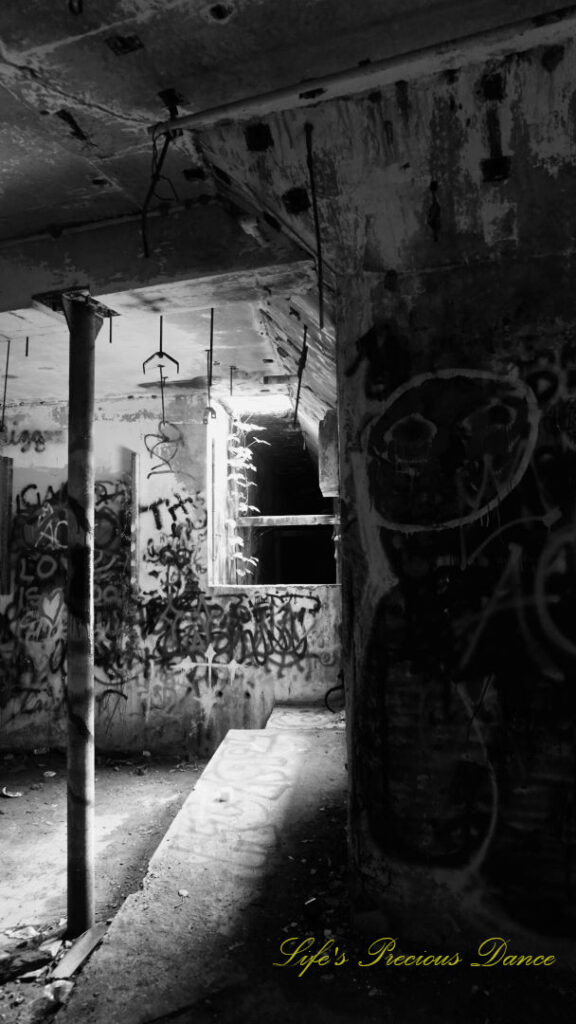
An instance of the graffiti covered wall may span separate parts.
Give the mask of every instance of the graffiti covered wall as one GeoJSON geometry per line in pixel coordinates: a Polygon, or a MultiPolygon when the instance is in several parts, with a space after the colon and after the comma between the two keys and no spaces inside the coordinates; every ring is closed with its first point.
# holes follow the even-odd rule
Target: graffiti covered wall
{"type": "MultiPolygon", "coordinates": [[[[145,405],[128,416],[120,403],[105,403],[96,423],[97,475],[95,502],[95,678],[98,746],[102,749],[144,749],[210,753],[230,728],[263,727],[276,700],[319,700],[338,679],[338,608],[336,587],[261,589],[213,596],[206,584],[207,515],[204,478],[205,438],[201,403],[180,397],[168,406],[170,436],[154,421],[158,414],[145,405]],[[141,455],[138,479],[132,470],[134,453],[141,455]]],[[[66,593],[67,525],[65,409],[41,410],[45,423],[31,423],[31,414],[19,411],[10,432],[21,448],[10,449],[14,462],[14,504],[11,532],[11,587],[0,599],[0,721],[4,746],[64,745],[66,718],[66,593]]]]}
{"type": "Polygon", "coordinates": [[[460,908],[476,923],[497,908],[500,919],[553,934],[570,934],[576,914],[573,884],[576,849],[576,806],[574,799],[576,520],[576,355],[573,300],[561,295],[566,321],[532,310],[530,323],[518,300],[517,284],[491,269],[475,272],[485,301],[473,339],[464,329],[471,297],[455,271],[436,276],[433,290],[427,281],[415,298],[387,292],[373,280],[349,286],[366,325],[359,339],[351,305],[343,311],[345,365],[342,419],[346,436],[343,593],[345,668],[352,689],[353,812],[362,823],[354,855],[372,866],[364,875],[368,890],[381,894],[384,879],[387,905],[422,907],[419,923],[428,936],[460,908]],[[450,354],[439,354],[447,322],[434,317],[439,288],[450,292],[450,354]],[[426,334],[405,324],[425,322],[426,334]]]}
{"type": "Polygon", "coordinates": [[[368,189],[375,216],[355,217],[357,270],[342,270],[338,332],[343,459],[343,625],[344,667],[352,723],[350,745],[354,855],[359,882],[387,911],[400,935],[439,941],[455,936],[455,924],[481,935],[510,935],[514,928],[573,937],[576,918],[575,688],[576,490],[576,305],[574,289],[574,43],[539,48],[405,82],[356,101],[355,131],[367,133],[365,146],[358,137],[350,167],[368,189]]]}

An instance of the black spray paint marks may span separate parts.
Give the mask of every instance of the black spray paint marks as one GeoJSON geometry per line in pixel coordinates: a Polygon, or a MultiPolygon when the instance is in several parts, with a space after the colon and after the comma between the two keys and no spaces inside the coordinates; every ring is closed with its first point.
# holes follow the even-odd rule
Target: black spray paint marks
{"type": "MultiPolygon", "coordinates": [[[[0,707],[12,697],[19,696],[19,714],[56,713],[59,698],[57,683],[66,673],[67,608],[64,597],[68,565],[68,501],[65,486],[41,492],[36,484],[27,484],[17,494],[12,536],[12,557],[13,599],[0,615],[0,707]],[[28,675],[33,687],[29,695],[25,692],[28,675]],[[33,664],[29,658],[29,651],[35,652],[33,664]]],[[[94,569],[95,659],[98,670],[106,672],[108,678],[121,685],[126,678],[126,672],[136,657],[136,650],[131,633],[134,605],[130,597],[130,492],[126,483],[119,481],[97,481],[95,489],[94,569]]]]}

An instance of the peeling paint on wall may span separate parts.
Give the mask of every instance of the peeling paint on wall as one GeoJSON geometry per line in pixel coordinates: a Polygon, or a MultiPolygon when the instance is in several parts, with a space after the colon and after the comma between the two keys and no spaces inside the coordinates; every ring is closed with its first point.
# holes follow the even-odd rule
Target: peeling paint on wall
{"type": "MultiPolygon", "coordinates": [[[[536,49],[390,86],[360,96],[323,104],[313,118],[323,253],[326,266],[345,275],[354,269],[383,274],[388,268],[410,270],[449,265],[458,259],[485,261],[500,253],[531,258],[538,247],[571,249],[575,194],[573,184],[576,45],[570,37],[561,45],[536,49]],[[436,196],[441,215],[437,231],[430,230],[430,182],[436,182],[436,196]]],[[[200,131],[199,138],[205,155],[226,171],[246,200],[257,198],[263,212],[279,217],[310,252],[315,250],[311,211],[288,212],[280,199],[306,181],[304,126],[310,111],[292,110],[266,117],[275,145],[259,155],[257,166],[247,153],[242,125],[225,124],[200,131]]]]}

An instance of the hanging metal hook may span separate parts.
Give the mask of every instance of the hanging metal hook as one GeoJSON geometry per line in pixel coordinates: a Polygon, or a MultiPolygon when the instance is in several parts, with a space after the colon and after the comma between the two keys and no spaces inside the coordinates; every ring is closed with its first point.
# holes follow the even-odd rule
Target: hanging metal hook
{"type": "Polygon", "coordinates": [[[179,362],[163,350],[163,317],[161,314],[160,319],[159,348],[159,350],[154,353],[143,362],[143,373],[146,373],[145,368],[148,363],[155,358],[168,359],[176,365],[177,371],[179,374],[179,362]]]}
{"type": "Polygon", "coordinates": [[[162,417],[161,425],[163,426],[166,422],[165,415],[164,388],[164,381],[169,378],[163,376],[163,364],[159,364],[161,395],[162,417]]]}

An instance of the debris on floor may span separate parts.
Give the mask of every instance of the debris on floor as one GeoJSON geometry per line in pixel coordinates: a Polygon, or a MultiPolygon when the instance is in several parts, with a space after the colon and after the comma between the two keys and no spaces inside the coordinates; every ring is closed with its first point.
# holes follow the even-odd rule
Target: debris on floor
{"type": "MultiPolygon", "coordinates": [[[[0,791],[23,793],[21,799],[0,796],[4,853],[0,883],[0,1024],[32,1024],[60,1008],[53,984],[75,985],[81,965],[73,978],[54,978],[51,973],[74,944],[65,941],[66,879],[66,758],[64,752],[39,747],[34,751],[19,751],[0,754],[0,791]]],[[[97,755],[97,802],[96,847],[98,870],[96,893],[96,920],[110,924],[124,897],[138,890],[151,856],[202,770],[203,763],[187,761],[183,751],[163,759],[141,750],[131,755],[107,756],[97,755]],[[174,766],[187,764],[185,771],[174,766]]]]}
{"type": "Polygon", "coordinates": [[[102,940],[108,927],[103,922],[95,925],[76,939],[72,946],[65,954],[51,973],[52,979],[69,979],[85,961],[91,953],[102,940]]]}
{"type": "Polygon", "coordinates": [[[66,925],[63,921],[58,927],[44,931],[28,926],[7,930],[3,933],[13,945],[0,954],[0,1022],[7,1018],[3,1008],[18,1009],[18,1024],[36,1024],[55,1012],[66,1002],[74,987],[72,977],[82,966],[103,938],[107,930],[106,924],[98,923],[73,941],[65,941],[59,936],[64,934],[66,925]],[[27,990],[35,984],[43,986],[40,993],[27,998],[27,990]]]}

